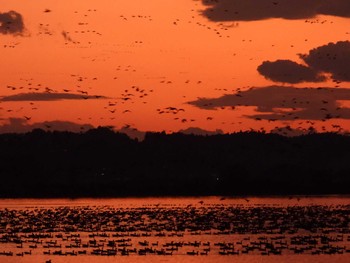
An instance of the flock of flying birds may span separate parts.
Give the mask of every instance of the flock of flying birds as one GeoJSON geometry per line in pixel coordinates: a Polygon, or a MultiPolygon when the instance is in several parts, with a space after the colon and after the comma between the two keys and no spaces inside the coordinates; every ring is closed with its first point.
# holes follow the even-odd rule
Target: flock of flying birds
{"type": "MultiPolygon", "coordinates": [[[[94,83],[99,81],[99,77],[88,77],[77,74],[71,74],[70,76],[75,82],[70,88],[56,89],[37,82],[32,78],[21,78],[22,85],[7,85],[7,90],[16,94],[29,93],[71,94],[80,95],[80,99],[88,100],[95,99],[102,99],[106,101],[103,107],[107,115],[100,117],[100,120],[116,120],[118,115],[132,113],[133,109],[132,104],[138,103],[147,104],[149,97],[153,95],[156,89],[152,88],[151,89],[133,85],[120,91],[120,94],[112,97],[97,95],[91,95],[94,83]]],[[[90,9],[83,11],[74,11],[74,15],[81,15],[81,21],[76,24],[76,28],[70,31],[62,30],[61,34],[64,40],[64,45],[77,45],[81,47],[87,47],[94,44],[92,41],[84,41],[89,38],[84,37],[79,41],[81,35],[93,35],[102,36],[102,33],[95,29],[90,28],[90,23],[86,18],[93,15],[99,10],[95,9],[90,9]]],[[[274,126],[273,131],[285,135],[291,135],[296,131],[301,131],[305,133],[316,130],[317,122],[309,120],[301,120],[297,115],[293,116],[297,112],[297,105],[292,110],[282,115],[281,120],[284,126],[274,126]],[[291,127],[291,123],[298,125],[294,128],[291,127]]],[[[229,30],[233,29],[241,25],[237,22],[213,23],[209,24],[196,21],[197,10],[191,9],[191,16],[187,19],[173,19],[172,25],[178,27],[185,23],[211,31],[219,37],[230,38],[229,30]]],[[[18,117],[19,114],[23,113],[23,117],[27,122],[36,120],[34,111],[40,110],[40,101],[23,101],[24,105],[20,107],[12,106],[8,108],[4,100],[0,99],[0,111],[5,112],[8,117],[18,117]]],[[[172,120],[187,125],[196,121],[197,119],[191,116],[190,110],[183,104],[179,106],[170,105],[165,107],[159,105],[155,110],[156,114],[168,117],[172,115],[172,120]]],[[[157,19],[149,15],[125,15],[121,14],[118,18],[125,22],[139,21],[143,23],[150,23],[157,19]]],[[[52,29],[50,23],[41,23],[38,25],[37,36],[51,36],[58,33],[52,29]]],[[[118,73],[129,74],[138,71],[130,65],[126,66],[120,65],[115,69],[117,73],[110,82],[119,80],[118,73]]],[[[322,131],[328,131],[330,128],[332,132],[342,133],[346,132],[341,125],[333,123],[320,126],[322,131]]],[[[328,112],[327,101],[324,101],[325,107],[319,109],[325,113],[324,122],[332,119],[341,118],[341,115],[333,115],[333,113],[328,112]]],[[[3,44],[3,48],[15,48],[22,43],[13,41],[3,44]]],[[[304,23],[334,23],[330,20],[308,19],[304,23]]],[[[203,80],[194,80],[186,79],[181,85],[193,84],[202,85],[203,80]]],[[[171,85],[175,84],[174,80],[163,78],[157,85],[171,85]]],[[[266,121],[266,123],[276,121],[277,119],[266,119],[255,116],[254,121],[266,121]]],[[[241,89],[232,89],[232,93],[242,98],[241,89]]],[[[143,45],[144,41],[139,39],[130,44],[132,46],[143,45]]],[[[217,107],[217,109],[225,109],[234,110],[239,106],[245,106],[243,105],[226,107],[217,107]]],[[[266,132],[265,127],[255,128],[246,129],[249,130],[266,132]]],[[[226,93],[231,91],[226,88],[215,88],[216,91],[226,93]]],[[[242,126],[242,121],[230,122],[237,127],[242,126]]],[[[210,121],[214,120],[213,116],[205,116],[203,120],[210,121]]],[[[42,11],[48,15],[55,10],[46,9],[42,11]]],[[[242,39],[243,42],[252,42],[252,39],[242,39]]],[[[52,126],[44,125],[46,129],[55,129],[52,126]]],[[[98,57],[94,58],[86,57],[92,61],[97,61],[98,57]]],[[[83,118],[77,117],[77,121],[83,121],[83,118]]],[[[223,121],[222,125],[228,124],[229,122],[223,121]]],[[[297,98],[293,98],[294,102],[297,104],[297,98]]],[[[124,127],[129,126],[131,124],[124,124],[124,127]]],[[[87,120],[92,120],[91,116],[87,120]]],[[[283,107],[283,100],[281,104],[283,107]]]]}

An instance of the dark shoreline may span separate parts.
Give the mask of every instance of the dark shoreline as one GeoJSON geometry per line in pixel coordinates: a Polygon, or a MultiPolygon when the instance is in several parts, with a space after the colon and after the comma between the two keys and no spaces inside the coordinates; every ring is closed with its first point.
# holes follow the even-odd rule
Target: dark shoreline
{"type": "Polygon", "coordinates": [[[220,200],[220,198],[224,198],[223,200],[241,199],[254,198],[260,198],[265,199],[269,198],[278,199],[294,199],[301,198],[299,199],[306,198],[326,198],[324,199],[331,198],[336,198],[345,199],[350,198],[350,194],[335,194],[315,195],[311,194],[309,195],[306,194],[302,195],[246,195],[228,196],[200,195],[196,196],[192,195],[182,196],[178,195],[178,196],[172,195],[174,196],[151,196],[153,195],[145,196],[94,196],[96,197],[91,196],[87,196],[71,197],[67,196],[53,197],[54,196],[48,197],[0,197],[0,201],[3,200],[39,200],[43,199],[48,200],[55,200],[55,199],[59,200],[63,199],[64,200],[86,200],[93,199],[91,200],[127,199],[153,199],[151,198],[160,199],[164,199],[168,198],[173,199],[179,199],[194,198],[198,199],[203,198],[216,198],[220,200]]]}
{"type": "Polygon", "coordinates": [[[115,132],[107,128],[100,127],[83,133],[34,131],[24,134],[0,134],[0,198],[94,198],[192,196],[279,196],[350,195],[350,137],[332,133],[312,134],[295,137],[286,137],[274,134],[251,132],[206,136],[157,133],[147,133],[143,141],[134,140],[123,134],[115,132]]]}

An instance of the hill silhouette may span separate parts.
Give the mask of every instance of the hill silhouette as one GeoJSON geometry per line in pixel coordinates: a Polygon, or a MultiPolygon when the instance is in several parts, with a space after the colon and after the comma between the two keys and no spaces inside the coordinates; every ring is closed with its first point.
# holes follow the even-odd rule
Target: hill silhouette
{"type": "Polygon", "coordinates": [[[246,132],[205,136],[180,134],[146,133],[144,141],[133,140],[124,134],[115,132],[107,128],[100,127],[83,133],[61,132],[47,132],[39,129],[23,134],[0,134],[0,179],[0,197],[106,197],[139,196],[240,195],[350,194],[350,137],[331,133],[305,135],[297,137],[285,137],[275,134],[267,134],[255,132],[246,132]]]}

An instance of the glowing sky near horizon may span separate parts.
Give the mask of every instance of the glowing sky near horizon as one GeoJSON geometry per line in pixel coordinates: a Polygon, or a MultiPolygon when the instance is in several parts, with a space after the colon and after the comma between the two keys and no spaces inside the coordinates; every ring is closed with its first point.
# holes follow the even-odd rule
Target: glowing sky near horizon
{"type": "Polygon", "coordinates": [[[113,126],[118,129],[126,125],[145,131],[176,131],[190,127],[228,132],[243,130],[270,130],[276,127],[290,126],[295,129],[306,129],[312,125],[319,130],[350,130],[350,89],[350,54],[349,41],[350,3],[343,1],[318,0],[319,5],[302,8],[289,1],[281,0],[272,1],[236,0],[207,1],[181,0],[131,0],[39,1],[0,0],[0,44],[1,64],[0,91],[0,118],[4,125],[12,118],[22,118],[25,125],[57,121],[65,121],[79,124],[104,125],[113,126]],[[7,18],[10,10],[21,16],[23,23],[22,29],[17,17],[7,18]],[[322,63],[309,54],[312,49],[321,57],[322,63]]]}

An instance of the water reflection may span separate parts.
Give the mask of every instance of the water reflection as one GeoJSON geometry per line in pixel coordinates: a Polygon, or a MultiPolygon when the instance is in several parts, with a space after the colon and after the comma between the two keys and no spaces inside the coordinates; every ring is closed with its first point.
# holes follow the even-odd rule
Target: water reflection
{"type": "Polygon", "coordinates": [[[308,198],[295,197],[283,198],[211,198],[108,199],[94,200],[85,199],[75,200],[2,200],[0,204],[0,262],[7,262],[78,262],[110,262],[116,260],[130,262],[158,262],[162,261],[177,262],[201,261],[210,262],[272,262],[276,261],[291,262],[328,262],[331,256],[331,262],[347,262],[350,251],[350,199],[346,197],[308,198]]]}

